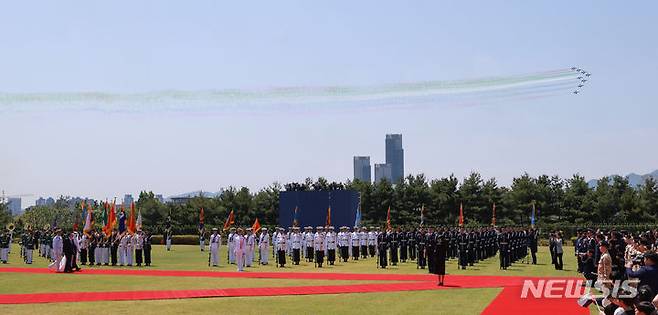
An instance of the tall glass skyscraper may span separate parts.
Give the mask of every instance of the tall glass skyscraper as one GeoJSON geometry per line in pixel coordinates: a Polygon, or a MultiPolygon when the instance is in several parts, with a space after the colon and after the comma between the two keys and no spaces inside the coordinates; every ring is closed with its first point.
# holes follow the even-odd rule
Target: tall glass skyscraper
{"type": "Polygon", "coordinates": [[[402,134],[387,134],[385,142],[386,146],[386,164],[389,164],[391,168],[391,179],[393,183],[395,183],[404,177],[404,151],[402,147],[402,134]]]}
{"type": "Polygon", "coordinates": [[[371,171],[370,156],[354,156],[353,162],[354,168],[354,179],[357,180],[357,179],[363,182],[371,183],[371,171]]]}

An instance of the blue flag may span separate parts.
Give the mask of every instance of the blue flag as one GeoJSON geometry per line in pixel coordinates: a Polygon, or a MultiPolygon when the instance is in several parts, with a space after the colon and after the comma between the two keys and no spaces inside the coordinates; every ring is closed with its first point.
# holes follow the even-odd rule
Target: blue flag
{"type": "Polygon", "coordinates": [[[293,227],[297,227],[299,224],[298,211],[298,207],[296,206],[294,210],[293,225],[293,227]]]}
{"type": "Polygon", "coordinates": [[[531,226],[534,226],[535,224],[536,219],[535,216],[535,205],[533,202],[533,207],[531,217],[531,226]]]}
{"type": "Polygon", "coordinates": [[[358,227],[360,226],[361,218],[361,210],[359,205],[359,208],[357,208],[355,220],[354,225],[354,227],[358,227]]]}
{"type": "Polygon", "coordinates": [[[126,231],[126,219],[125,212],[122,210],[119,214],[119,219],[118,217],[119,225],[119,233],[124,233],[122,232],[126,231]]]}

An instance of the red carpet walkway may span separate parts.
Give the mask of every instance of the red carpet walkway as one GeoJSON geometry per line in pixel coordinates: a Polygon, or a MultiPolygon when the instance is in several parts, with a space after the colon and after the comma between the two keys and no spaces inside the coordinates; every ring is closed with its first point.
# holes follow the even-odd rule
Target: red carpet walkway
{"type": "MultiPolygon", "coordinates": [[[[451,289],[460,288],[504,288],[501,292],[482,314],[589,314],[588,309],[579,307],[574,299],[521,299],[521,287],[524,280],[532,279],[537,280],[543,278],[533,277],[503,276],[481,276],[447,275],[445,287],[436,286],[436,275],[377,274],[321,273],[283,272],[241,272],[187,271],[120,269],[86,269],[76,275],[150,276],[155,277],[208,277],[241,278],[297,279],[338,280],[382,281],[382,283],[346,285],[238,288],[216,289],[184,290],[138,291],[42,293],[28,294],[0,294],[0,304],[21,304],[44,303],[136,300],[173,299],[215,297],[262,296],[329,294],[360,293],[451,289]]],[[[46,268],[0,268],[0,273],[53,273],[46,268]]]]}

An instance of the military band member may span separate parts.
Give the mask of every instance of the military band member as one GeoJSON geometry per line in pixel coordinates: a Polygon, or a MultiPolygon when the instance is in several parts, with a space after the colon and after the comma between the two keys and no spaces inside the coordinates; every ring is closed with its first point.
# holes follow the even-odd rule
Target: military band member
{"type": "Polygon", "coordinates": [[[9,231],[5,229],[0,235],[0,260],[3,264],[7,264],[9,259],[9,250],[10,242],[9,231]]]}
{"type": "Polygon", "coordinates": [[[246,250],[245,255],[246,267],[251,267],[253,263],[255,250],[256,246],[256,238],[251,227],[247,229],[246,244],[246,250]]]}
{"type": "Polygon", "coordinates": [[[202,253],[205,249],[205,228],[200,228],[199,231],[199,239],[200,251],[202,251],[202,253]]]}
{"type": "Polygon", "coordinates": [[[351,240],[350,238],[351,244],[352,254],[353,260],[358,260],[360,255],[360,245],[359,228],[355,227],[353,232],[351,234],[351,240]]]}
{"type": "Polygon", "coordinates": [[[165,232],[164,236],[165,240],[166,248],[167,251],[170,251],[172,244],[172,239],[173,235],[172,230],[172,220],[171,216],[168,215],[166,219],[165,226],[165,232]]]}
{"type": "Polygon", "coordinates": [[[279,228],[278,231],[276,239],[276,251],[277,265],[280,267],[285,267],[286,261],[286,255],[287,243],[286,234],[282,232],[284,232],[283,228],[279,228]]]}
{"type": "Polygon", "coordinates": [[[377,241],[377,232],[376,232],[374,227],[370,227],[368,234],[368,241],[367,239],[368,251],[370,257],[374,257],[376,255],[377,241]]]}
{"type": "Polygon", "coordinates": [[[300,232],[299,227],[293,227],[292,232],[290,237],[290,241],[292,250],[292,263],[295,265],[299,265],[300,260],[301,258],[302,236],[300,232]]]}
{"type": "Polygon", "coordinates": [[[28,231],[23,246],[24,244],[25,251],[24,256],[26,264],[32,264],[33,258],[33,252],[35,243],[34,242],[34,235],[31,230],[31,227],[28,231]]]}
{"type": "Polygon", "coordinates": [[[261,229],[261,233],[259,239],[258,245],[259,251],[260,264],[265,265],[269,264],[268,263],[269,257],[270,237],[268,233],[268,229],[264,227],[264,228],[261,229]]]}
{"type": "Polygon", "coordinates": [[[334,265],[336,258],[337,236],[335,232],[334,233],[334,229],[333,225],[328,227],[328,232],[326,233],[325,240],[327,255],[327,261],[330,265],[334,265]]]}
{"type": "Polygon", "coordinates": [[[381,233],[378,235],[377,242],[379,258],[378,261],[379,262],[378,266],[382,268],[386,268],[388,264],[387,252],[388,246],[388,240],[387,233],[381,233]]]}
{"type": "Polygon", "coordinates": [[[221,243],[221,236],[218,232],[218,228],[212,228],[212,233],[210,237],[210,245],[209,243],[210,251],[210,261],[213,267],[217,267],[219,264],[219,250],[221,243]]]}
{"type": "Polygon", "coordinates": [[[314,239],[315,261],[317,267],[322,268],[324,261],[324,255],[326,246],[325,241],[325,235],[323,226],[317,226],[314,239]]]}

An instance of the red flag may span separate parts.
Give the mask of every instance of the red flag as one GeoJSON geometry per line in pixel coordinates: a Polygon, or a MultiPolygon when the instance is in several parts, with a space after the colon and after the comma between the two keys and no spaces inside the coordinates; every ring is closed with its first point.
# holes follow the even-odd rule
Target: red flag
{"type": "MultiPolygon", "coordinates": [[[[114,228],[114,226],[116,222],[116,217],[115,204],[113,201],[113,203],[110,207],[108,217],[106,224],[103,228],[104,233],[108,236],[111,235],[112,232],[114,228]]],[[[108,207],[108,203],[106,200],[105,205],[106,210],[108,207]]]]}
{"type": "Polygon", "coordinates": [[[200,211],[199,218],[199,222],[201,227],[203,227],[204,223],[205,216],[204,215],[204,211],[203,206],[200,211]]]}
{"type": "Polygon", "coordinates": [[[133,201],[131,204],[129,223],[128,226],[127,230],[128,228],[129,233],[134,234],[136,231],[136,219],[135,206],[133,201]]]}
{"type": "Polygon", "coordinates": [[[463,208],[462,202],[461,204],[460,202],[460,206],[459,221],[459,227],[463,227],[464,225],[463,208]]]}
{"type": "Polygon", "coordinates": [[[331,207],[329,206],[327,211],[326,226],[331,226],[331,207]]]}
{"type": "Polygon", "coordinates": [[[253,225],[252,224],[252,229],[253,233],[257,233],[261,230],[261,226],[257,217],[256,219],[253,225]]]}
{"type": "Polygon", "coordinates": [[[234,211],[232,209],[227,219],[225,222],[223,229],[225,231],[229,229],[234,223],[235,219],[234,215],[234,211]]]}
{"type": "Polygon", "coordinates": [[[493,202],[492,218],[492,226],[494,226],[495,228],[496,222],[496,204],[494,203],[493,202]]]}
{"type": "Polygon", "coordinates": [[[391,220],[390,211],[390,207],[389,205],[387,212],[387,218],[386,222],[387,226],[387,230],[391,230],[392,229],[391,226],[391,220]]]}

